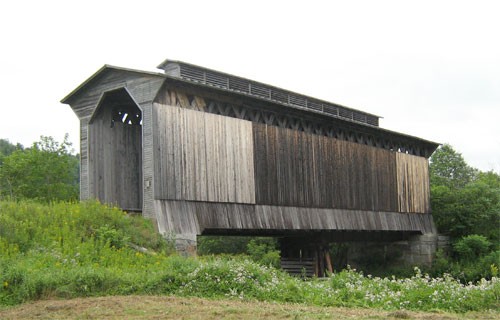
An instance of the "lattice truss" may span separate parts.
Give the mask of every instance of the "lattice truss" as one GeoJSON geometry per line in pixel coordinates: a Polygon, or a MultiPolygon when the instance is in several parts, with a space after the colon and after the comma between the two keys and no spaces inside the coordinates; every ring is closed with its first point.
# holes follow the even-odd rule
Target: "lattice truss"
{"type": "Polygon", "coordinates": [[[296,130],[308,133],[331,137],[337,139],[366,145],[418,156],[429,157],[431,152],[423,147],[398,139],[360,132],[334,124],[329,124],[324,121],[316,121],[288,115],[284,112],[277,112],[264,110],[245,105],[241,105],[213,100],[194,95],[172,90],[168,90],[167,99],[167,104],[209,113],[231,117],[278,127],[296,130]]]}

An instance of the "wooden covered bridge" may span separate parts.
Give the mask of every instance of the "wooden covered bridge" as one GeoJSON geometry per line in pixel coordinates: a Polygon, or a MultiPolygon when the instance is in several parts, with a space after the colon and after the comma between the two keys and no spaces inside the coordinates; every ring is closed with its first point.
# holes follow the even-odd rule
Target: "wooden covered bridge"
{"type": "Polygon", "coordinates": [[[439,144],[380,128],[378,116],[250,80],[178,61],[166,60],[158,67],[165,72],[155,73],[105,65],[61,101],[72,108],[80,120],[81,146],[81,199],[95,198],[130,211],[137,211],[157,221],[160,232],[174,234],[180,250],[196,250],[196,235],[269,235],[282,237],[283,265],[292,267],[296,261],[312,261],[316,274],[326,267],[321,258],[322,246],[330,241],[367,239],[378,240],[403,239],[411,235],[435,233],[430,211],[428,158],[439,144]]]}

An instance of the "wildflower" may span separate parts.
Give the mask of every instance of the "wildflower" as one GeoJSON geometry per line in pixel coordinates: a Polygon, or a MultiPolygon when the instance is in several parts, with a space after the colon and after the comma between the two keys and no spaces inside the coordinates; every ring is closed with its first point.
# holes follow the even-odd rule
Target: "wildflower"
{"type": "Polygon", "coordinates": [[[5,288],[7,288],[9,285],[10,284],[6,281],[4,281],[3,286],[5,288]]]}

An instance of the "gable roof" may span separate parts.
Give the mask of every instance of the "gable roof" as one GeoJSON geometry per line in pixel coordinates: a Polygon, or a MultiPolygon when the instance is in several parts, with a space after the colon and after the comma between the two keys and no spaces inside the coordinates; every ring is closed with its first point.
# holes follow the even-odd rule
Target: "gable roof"
{"type": "Polygon", "coordinates": [[[81,92],[83,91],[100,76],[105,73],[111,70],[118,71],[130,72],[135,73],[146,75],[150,75],[160,77],[166,77],[164,73],[146,71],[128,68],[119,67],[111,65],[105,64],[93,74],[73,90],[63,98],[60,102],[66,104],[71,104],[72,99],[81,92]]]}

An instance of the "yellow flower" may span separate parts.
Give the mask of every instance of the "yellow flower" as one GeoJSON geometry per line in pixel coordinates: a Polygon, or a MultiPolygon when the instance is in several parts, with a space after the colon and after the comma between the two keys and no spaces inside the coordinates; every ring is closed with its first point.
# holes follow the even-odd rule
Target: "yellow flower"
{"type": "Polygon", "coordinates": [[[3,284],[3,287],[6,288],[10,285],[9,284],[6,280],[3,284]]]}

